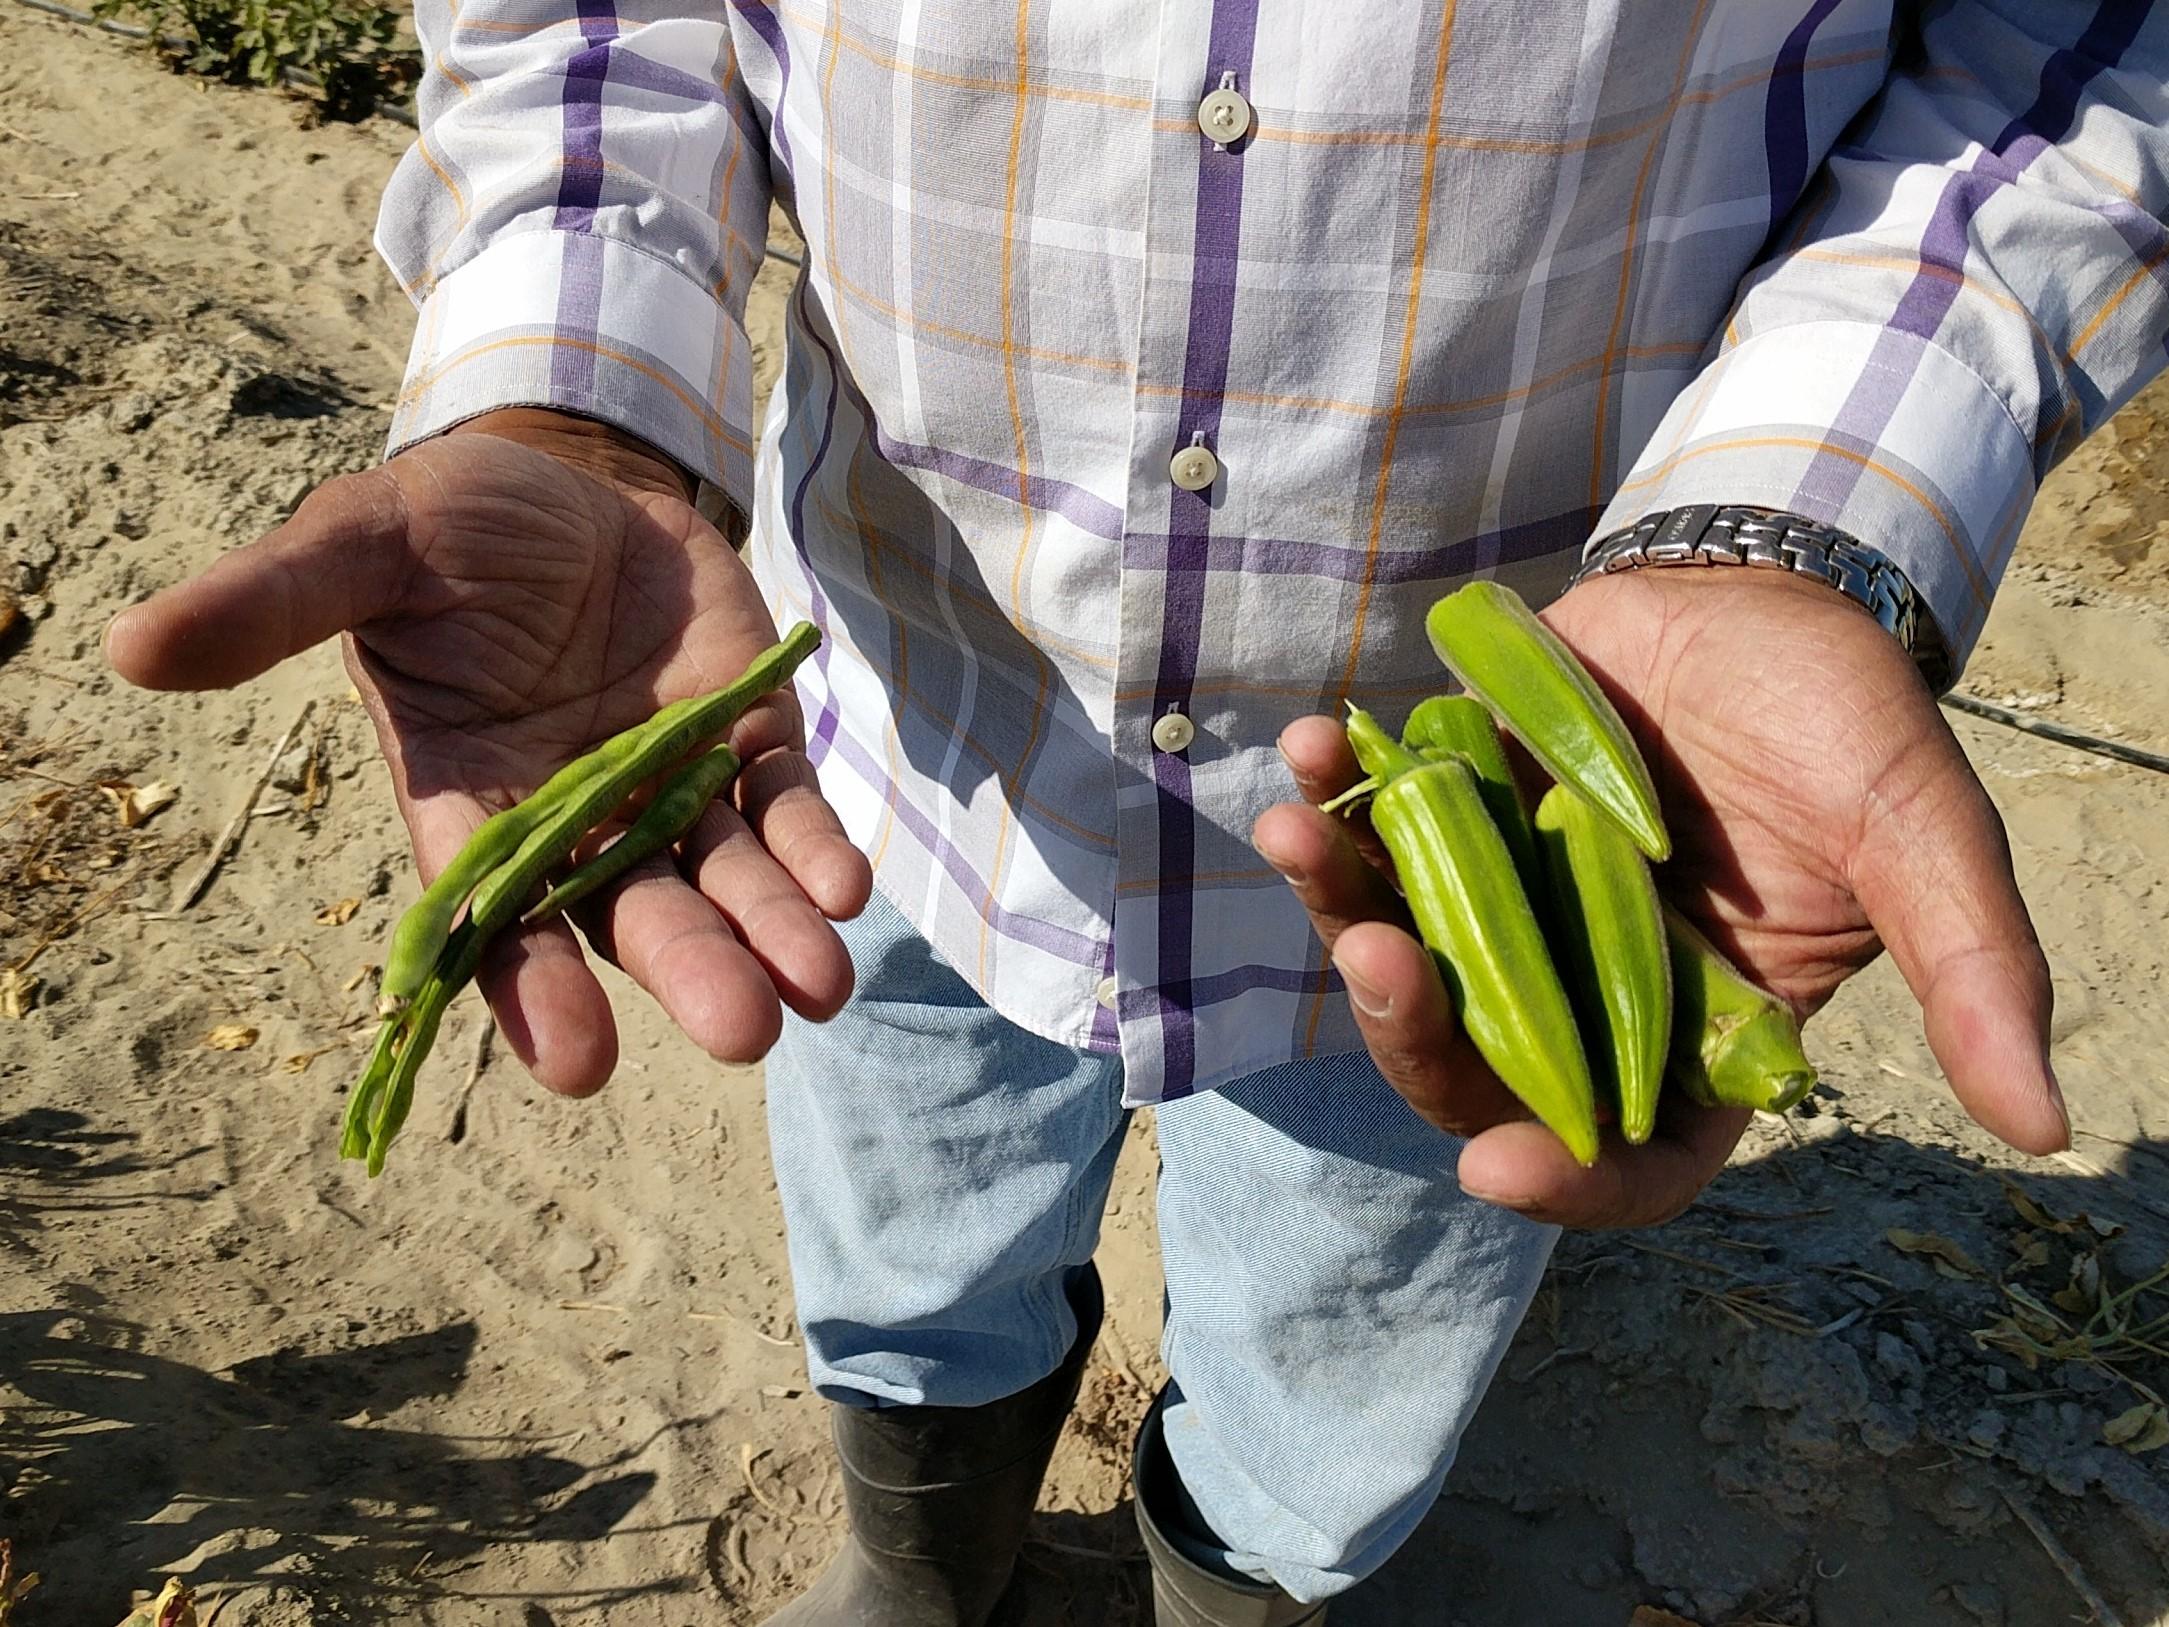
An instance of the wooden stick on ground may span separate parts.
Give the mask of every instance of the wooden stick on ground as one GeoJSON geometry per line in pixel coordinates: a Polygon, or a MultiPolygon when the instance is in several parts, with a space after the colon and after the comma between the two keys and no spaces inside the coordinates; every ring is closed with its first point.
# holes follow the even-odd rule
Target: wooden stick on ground
{"type": "Polygon", "coordinates": [[[2002,1492],[2006,1504],[2025,1526],[2091,1612],[2098,1627],[2124,1627],[2120,1617],[2094,1587],[2074,1559],[2037,1515],[2030,1508],[2007,1492],[2002,1492]]]}
{"type": "Polygon", "coordinates": [[[201,865],[176,895],[165,914],[179,914],[193,906],[238,842],[276,768],[315,709],[314,699],[306,702],[273,749],[261,773],[251,786],[243,802],[201,865]]]}
{"type": "Polygon", "coordinates": [[[462,1143],[467,1132],[470,1097],[489,1064],[495,1029],[494,1017],[486,1011],[479,1026],[471,1063],[461,1090],[457,1098],[447,1134],[447,1140],[454,1144],[462,1143]]]}

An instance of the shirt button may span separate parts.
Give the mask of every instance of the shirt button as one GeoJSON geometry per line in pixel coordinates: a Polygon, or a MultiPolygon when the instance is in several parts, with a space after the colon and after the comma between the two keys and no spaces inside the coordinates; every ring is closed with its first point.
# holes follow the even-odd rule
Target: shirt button
{"type": "Polygon", "coordinates": [[[1192,445],[1183,448],[1175,454],[1170,463],[1170,478],[1178,488],[1192,492],[1202,491],[1211,486],[1220,472],[1220,464],[1210,449],[1202,445],[1192,445]]]}
{"type": "Polygon", "coordinates": [[[1203,98],[1198,110],[1198,124],[1205,137],[1222,146],[1231,145],[1241,139],[1250,129],[1253,121],[1253,108],[1241,94],[1230,88],[1220,88],[1203,98]]]}
{"type": "Polygon", "coordinates": [[[1196,731],[1191,720],[1179,712],[1170,711],[1158,718],[1152,726],[1151,737],[1155,746],[1165,753],[1181,753],[1194,741],[1196,731]]]}
{"type": "Polygon", "coordinates": [[[1111,1012],[1117,1008],[1118,989],[1115,977],[1111,975],[1100,980],[1095,991],[1095,997],[1099,1005],[1111,1012]]]}

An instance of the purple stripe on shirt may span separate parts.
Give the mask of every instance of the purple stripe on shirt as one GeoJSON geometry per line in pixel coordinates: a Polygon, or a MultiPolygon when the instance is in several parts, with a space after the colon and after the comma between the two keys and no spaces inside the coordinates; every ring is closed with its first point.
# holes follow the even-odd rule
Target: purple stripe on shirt
{"type": "Polygon", "coordinates": [[[563,111],[562,166],[555,223],[559,231],[582,232],[592,230],[603,178],[602,141],[604,87],[612,69],[612,48],[619,31],[613,0],[579,0],[577,11],[585,47],[566,60],[561,98],[563,111]]]}
{"type": "Polygon", "coordinates": [[[1765,106],[1765,143],[1769,175],[1770,199],[1769,219],[1773,234],[1804,191],[1811,164],[1805,93],[1805,62],[1817,30],[1839,5],[1839,0],[1816,0],[1782,45],[1774,61],[1765,106]]]}
{"type": "Polygon", "coordinates": [[[731,5],[768,48],[778,66],[779,79],[771,122],[770,142],[786,175],[792,172],[790,146],[784,122],[791,68],[789,46],[781,20],[766,0],[730,0],[731,5]]]}
{"type": "Polygon", "coordinates": [[[904,799],[883,763],[849,732],[837,731],[832,742],[834,753],[870,784],[885,789],[894,816],[927,853],[931,854],[1000,936],[1032,946],[1053,957],[1087,968],[1102,965],[1106,956],[1103,944],[1050,922],[1005,909],[997,902],[987,881],[923,812],[904,799]]]}
{"type": "MultiPolygon", "coordinates": [[[[829,380],[820,438],[794,489],[789,510],[790,537],[804,567],[813,619],[825,637],[815,656],[815,666],[826,681],[828,674],[830,616],[807,545],[806,497],[833,444],[842,377],[838,356],[812,324],[807,278],[800,277],[795,291],[800,331],[812,340],[826,360],[829,380]]],[[[838,730],[839,712],[833,684],[825,681],[826,700],[808,740],[808,757],[817,767],[838,730]]]]}
{"type": "MultiPolygon", "coordinates": [[[[1018,482],[1016,469],[954,451],[898,441],[875,423],[873,439],[882,457],[898,467],[926,470],[1015,502],[1018,482]]],[[[1122,537],[1122,512],[1120,508],[1073,484],[1035,473],[1026,484],[1025,504],[1034,510],[1056,514],[1088,534],[1111,542],[1122,537]]]]}
{"type": "MultiPolygon", "coordinates": [[[[1259,989],[1309,996],[1316,992],[1319,974],[1307,967],[1253,964],[1231,968],[1204,978],[1186,979],[1178,984],[1164,981],[1156,987],[1138,987],[1123,991],[1120,1000],[1122,1019],[1129,1021],[1158,1017],[1164,1020],[1239,998],[1259,989]]],[[[1339,993],[1344,987],[1341,977],[1328,966],[1326,988],[1329,993],[1339,993]]]]}
{"type": "MultiPolygon", "coordinates": [[[[1192,279],[1180,414],[1168,457],[1200,437],[1209,448],[1217,438],[1233,333],[1245,156],[1216,146],[1200,133],[1192,279]]],[[[1153,716],[1187,705],[1203,629],[1212,521],[1210,493],[1175,489],[1172,496],[1163,593],[1162,637],[1153,716]]],[[[1148,747],[1157,795],[1159,838],[1157,864],[1162,874],[1187,876],[1195,869],[1196,832],[1189,763],[1183,754],[1148,747]]],[[[1252,67],[1259,0],[1215,0],[1202,96],[1228,72],[1245,81],[1252,67]]],[[[1163,888],[1157,899],[1159,984],[1174,989],[1189,985],[1194,928],[1194,886],[1163,888]]],[[[1166,1100],[1189,1093],[1196,1071],[1194,1015],[1180,1001],[1164,1001],[1159,1012],[1166,1100]]]]}
{"type": "MultiPolygon", "coordinates": [[[[567,60],[561,94],[563,162],[554,225],[562,234],[555,332],[592,339],[599,331],[603,284],[604,243],[592,235],[604,172],[602,154],[604,88],[612,67],[612,45],[619,31],[613,0],[579,0],[578,14],[585,47],[567,60]]],[[[552,398],[570,406],[593,400],[598,357],[590,346],[553,345],[549,368],[552,398]]]]}
{"type": "MultiPolygon", "coordinates": [[[[1178,552],[1202,548],[1205,573],[1311,577],[1336,582],[1360,582],[1366,571],[1365,552],[1359,543],[1224,536],[1196,539],[1168,533],[1129,532],[1123,538],[1123,569],[1164,571],[1178,552]]],[[[1482,559],[1494,565],[1521,563],[1582,547],[1602,510],[1594,507],[1581,508],[1428,549],[1382,553],[1370,575],[1382,587],[1432,580],[1443,584],[1474,572],[1482,559]]]]}
{"type": "MultiPolygon", "coordinates": [[[[1924,233],[1919,256],[1922,268],[1899,300],[1856,385],[1836,417],[1836,425],[1868,444],[1879,441],[1911,382],[1922,345],[1933,342],[1962,284],[1974,217],[1989,197],[2018,180],[2026,167],[2066,135],[2087,85],[2101,73],[2112,70],[2135,39],[2151,9],[2150,0],[2104,0],[2075,46],[2055,52],[2043,67],[2034,103],[2011,120],[1968,169],[1950,177],[1924,233]]],[[[1818,453],[1799,483],[1793,506],[1836,513],[1864,473],[1858,463],[1818,453]]]]}

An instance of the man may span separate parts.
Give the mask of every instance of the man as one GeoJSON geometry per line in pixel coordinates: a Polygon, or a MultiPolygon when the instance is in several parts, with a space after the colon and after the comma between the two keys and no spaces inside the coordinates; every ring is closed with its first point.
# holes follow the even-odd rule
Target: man
{"type": "MultiPolygon", "coordinates": [[[[427,874],[479,820],[594,738],[732,673],[788,619],[818,620],[829,642],[798,690],[745,720],[739,797],[579,923],[711,1055],[768,1059],[775,1157],[813,1378],[835,1410],[855,1535],[783,1624],[978,1624],[1001,1617],[1022,1529],[1100,1314],[1089,1258],[1127,1106],[1158,1102],[1171,1384],[1140,1436],[1136,1481],[1162,1623],[1309,1622],[1390,1554],[1428,1507],[1562,1225],[1641,1225],[1676,1213],[1725,1160],[1742,1116],[1675,1108],[1651,1143],[1579,1169],[1475,1061],[1391,891],[1317,803],[1354,777],[1336,716],[1351,698],[1394,718],[1442,682],[1417,623],[1436,595],[1473,574],[1518,584],[1615,694],[1653,755],[1679,853],[1663,885],[1764,981],[1808,1010],[1888,946],[1958,1097],[1983,1126],[2028,1153],[2065,1146],[2069,1127],[2047,1055],[2051,990],[1991,809],[1931,698],[1971,648],[2039,476],[2160,368],[2169,320],[2169,20],[2137,0],[1590,0],[1537,9],[1436,0],[629,0],[552,13],[505,0],[425,4],[423,131],[386,197],[380,242],[422,313],[388,464],[324,487],[277,533],[117,622],[111,655],[139,683],[224,685],[341,632],[427,874]],[[775,198],[806,238],[783,383],[755,452],[742,313],[775,198]],[[694,508],[697,481],[750,521],[750,571],[694,508]],[[1591,538],[1600,570],[1561,595],[1591,538]]],[[[543,1084],[578,1096],[611,1072],[611,1014],[565,925],[504,945],[483,982],[514,1049],[543,1084]]]]}

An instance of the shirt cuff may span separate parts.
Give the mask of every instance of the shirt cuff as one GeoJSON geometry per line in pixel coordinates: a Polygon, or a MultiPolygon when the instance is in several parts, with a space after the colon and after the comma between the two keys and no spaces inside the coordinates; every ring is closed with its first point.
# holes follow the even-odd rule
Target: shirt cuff
{"type": "Polygon", "coordinates": [[[609,423],[649,443],[721,490],[745,513],[752,508],[751,347],[743,324],[714,293],[675,265],[610,238],[558,230],[506,234],[438,281],[423,304],[388,442],[387,456],[486,411],[512,406],[553,407],[609,423]]]}
{"type": "Polygon", "coordinates": [[[1597,526],[1599,536],[1653,512],[1702,503],[1749,505],[1796,512],[1850,534],[1888,555],[1919,591],[1959,671],[1979,637],[1994,592],[2036,490],[2033,444],[1996,392],[1964,363],[1918,338],[1873,323],[1830,321],[1790,325],[1756,335],[1725,351],[1676,399],[1597,526]]]}

